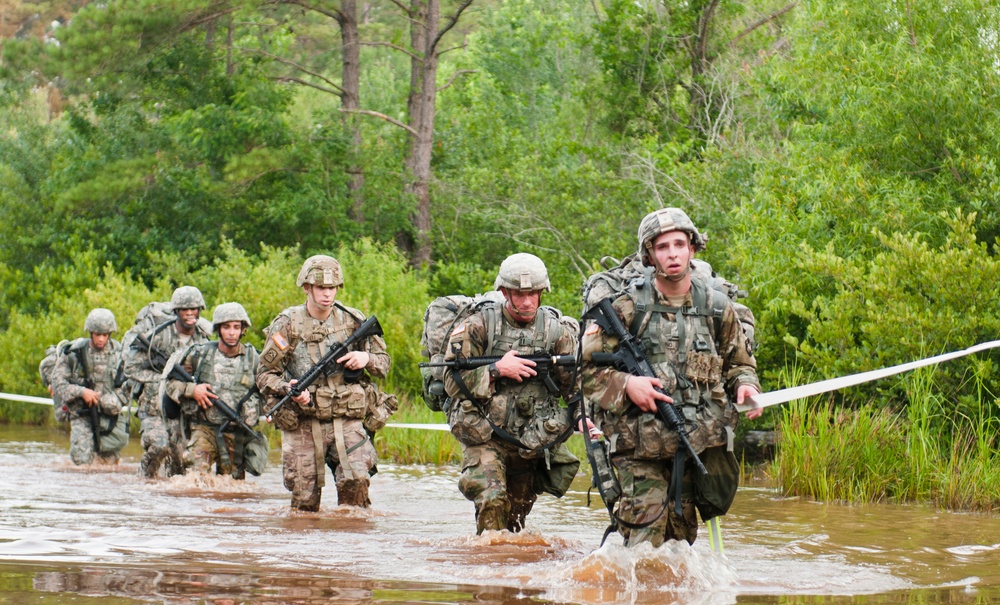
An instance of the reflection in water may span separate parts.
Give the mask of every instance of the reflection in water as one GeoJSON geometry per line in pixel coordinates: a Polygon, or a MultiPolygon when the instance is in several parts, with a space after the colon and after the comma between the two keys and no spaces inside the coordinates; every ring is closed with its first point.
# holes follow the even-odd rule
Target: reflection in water
{"type": "Polygon", "coordinates": [[[608,518],[600,505],[586,506],[586,478],[581,476],[564,499],[540,498],[524,533],[490,532],[476,537],[472,505],[457,492],[457,468],[383,466],[372,482],[372,510],[328,506],[316,513],[291,512],[276,460],[263,476],[240,482],[227,477],[185,476],[150,483],[137,477],[138,448],[125,450],[124,462],[116,467],[73,467],[61,432],[0,426],[0,603],[33,601],[47,593],[46,602],[78,602],[81,594],[91,603],[147,601],[170,603],[380,603],[384,602],[573,603],[667,603],[713,605],[740,603],[987,603],[1000,596],[1000,521],[983,516],[944,513],[925,507],[828,505],[779,496],[767,487],[742,487],[733,510],[724,520],[725,556],[710,552],[705,542],[625,549],[616,535],[597,549],[608,518]]]}

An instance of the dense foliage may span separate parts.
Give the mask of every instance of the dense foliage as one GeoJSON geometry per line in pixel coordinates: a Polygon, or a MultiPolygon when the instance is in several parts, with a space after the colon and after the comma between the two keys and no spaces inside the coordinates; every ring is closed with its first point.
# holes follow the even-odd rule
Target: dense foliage
{"type": "MultiPolygon", "coordinates": [[[[624,0],[475,0],[470,11],[450,0],[372,1],[355,21],[360,39],[358,90],[348,89],[351,54],[340,37],[352,20],[337,0],[308,5],[282,1],[65,2],[14,2],[10,13],[22,27],[3,32],[0,78],[0,390],[41,394],[34,370],[45,345],[79,333],[87,308],[108,305],[126,324],[138,308],[184,282],[200,286],[212,304],[236,298],[248,306],[256,328],[301,296],[291,282],[301,258],[320,251],[339,253],[348,276],[347,302],[380,316],[395,358],[391,387],[416,397],[420,317],[431,295],[487,289],[502,258],[515,251],[535,252],[548,263],[555,287],[547,302],[576,314],[579,287],[605,254],[620,257],[634,251],[637,221],[653,207],[681,205],[709,235],[707,259],[725,276],[747,288],[758,322],[758,362],[767,389],[895,364],[993,339],[1000,331],[996,238],[1000,230],[1000,72],[1000,11],[982,0],[896,3],[624,0]],[[445,48],[438,56],[429,238],[434,262],[416,268],[408,257],[421,228],[409,168],[416,81],[413,16],[430,4],[440,4],[445,48]],[[361,110],[341,111],[355,91],[361,110]]],[[[926,390],[940,401],[933,441],[940,452],[951,452],[973,417],[989,429],[999,420],[997,354],[985,354],[937,368],[926,390]]],[[[906,433],[913,394],[903,377],[835,394],[828,399],[841,408],[874,405],[871,418],[906,433]]],[[[995,461],[998,437],[988,430],[979,436],[995,461]]],[[[771,411],[764,420],[792,422],[771,411]]]]}

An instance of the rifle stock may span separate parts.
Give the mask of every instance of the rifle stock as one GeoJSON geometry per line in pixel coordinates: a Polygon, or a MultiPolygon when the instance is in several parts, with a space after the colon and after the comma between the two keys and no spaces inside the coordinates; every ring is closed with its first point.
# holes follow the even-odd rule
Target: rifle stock
{"type": "Polygon", "coordinates": [[[373,315],[367,319],[342,343],[337,346],[330,348],[327,352],[317,363],[304,373],[282,398],[279,402],[266,412],[265,416],[269,418],[278,410],[306,390],[322,375],[329,375],[336,371],[337,364],[336,360],[342,357],[350,351],[350,347],[355,343],[370,336],[383,336],[383,331],[375,315],[373,315]]]}
{"type": "MultiPolygon", "coordinates": [[[[590,310],[585,317],[592,319],[606,332],[618,338],[620,347],[613,353],[594,352],[590,357],[595,365],[610,365],[621,371],[637,376],[657,378],[656,374],[637,341],[624,325],[612,306],[610,299],[604,299],[590,310]]],[[[657,412],[659,417],[669,428],[677,433],[680,444],[702,475],[707,475],[708,471],[694,450],[688,438],[684,423],[674,406],[661,400],[657,400],[657,412]]],[[[656,388],[656,392],[671,396],[660,388],[656,388]]]]}

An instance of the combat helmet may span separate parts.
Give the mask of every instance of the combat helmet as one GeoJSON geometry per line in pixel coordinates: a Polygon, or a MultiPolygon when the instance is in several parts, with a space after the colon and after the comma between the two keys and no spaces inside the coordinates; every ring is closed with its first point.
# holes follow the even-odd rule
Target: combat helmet
{"type": "Polygon", "coordinates": [[[297,277],[296,286],[301,287],[306,284],[330,287],[340,287],[344,285],[344,281],[341,266],[335,258],[325,255],[315,255],[306,259],[297,277]]]}
{"type": "Polygon", "coordinates": [[[96,308],[91,310],[86,319],[84,328],[87,332],[101,334],[109,334],[117,331],[118,328],[114,314],[108,309],[104,308],[96,308]]]}
{"type": "Polygon", "coordinates": [[[506,288],[516,290],[524,290],[533,291],[540,290],[551,291],[550,283],[546,267],[542,260],[534,255],[526,253],[517,253],[508,257],[501,263],[498,274],[494,284],[494,289],[506,288]]]}
{"type": "Polygon", "coordinates": [[[181,309],[191,309],[195,308],[201,310],[206,309],[206,303],[199,289],[193,286],[181,286],[174,290],[171,300],[171,306],[174,311],[181,309]]]}
{"type": "Polygon", "coordinates": [[[639,255],[645,260],[654,240],[660,235],[672,231],[682,231],[688,234],[695,253],[705,250],[707,238],[700,233],[686,213],[678,208],[662,208],[646,215],[641,222],[638,231],[639,255]]]}
{"type": "Polygon", "coordinates": [[[252,325],[249,317],[245,309],[241,304],[234,302],[228,302],[217,305],[213,312],[212,324],[214,329],[218,329],[218,326],[224,323],[235,321],[242,322],[244,329],[252,325]]]}

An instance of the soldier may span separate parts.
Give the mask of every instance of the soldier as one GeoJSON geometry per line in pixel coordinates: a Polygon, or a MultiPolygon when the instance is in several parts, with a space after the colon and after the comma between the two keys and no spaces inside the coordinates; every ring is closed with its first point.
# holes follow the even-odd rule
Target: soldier
{"type": "MultiPolygon", "coordinates": [[[[283,485],[292,492],[291,507],[304,511],[318,511],[325,482],[325,463],[333,467],[339,505],[369,507],[369,474],[376,462],[376,453],[363,423],[372,396],[377,396],[369,377],[385,378],[389,370],[390,360],[381,337],[372,335],[356,343],[355,348],[335,361],[339,365],[336,371],[319,379],[274,414],[273,422],[282,432],[283,485]]],[[[331,348],[341,343],[366,320],[362,312],[335,302],[338,291],[344,284],[340,263],[330,256],[316,255],[304,261],[296,282],[307,297],[304,304],[286,309],[276,317],[266,331],[267,338],[262,354],[256,381],[269,409],[331,348]]]]}
{"type": "Polygon", "coordinates": [[[219,340],[189,346],[180,357],[178,362],[194,379],[193,383],[169,377],[166,386],[166,394],[180,405],[180,411],[190,430],[186,458],[193,468],[203,473],[210,473],[214,464],[217,474],[226,474],[238,479],[245,479],[247,446],[255,436],[240,429],[213,404],[220,402],[235,410],[250,428],[257,424],[260,411],[260,398],[254,383],[258,365],[258,354],[252,345],[240,342],[251,322],[245,308],[237,302],[218,304],[212,315],[213,329],[219,340]]]}
{"type": "Polygon", "coordinates": [[[139,416],[141,422],[142,444],[145,452],[140,463],[140,473],[147,478],[155,478],[158,470],[165,460],[169,462],[168,473],[173,474],[184,474],[183,454],[185,443],[183,424],[178,420],[164,419],[161,412],[160,385],[165,362],[175,352],[191,345],[208,342],[210,333],[199,321],[200,313],[205,307],[205,301],[200,291],[192,286],[181,286],[174,291],[171,300],[171,307],[175,317],[159,324],[150,332],[143,335],[149,346],[142,343],[143,338],[136,338],[124,353],[125,361],[124,368],[125,374],[134,384],[133,396],[138,390],[139,416]]]}
{"type": "Polygon", "coordinates": [[[122,404],[115,390],[115,375],[121,352],[120,343],[110,337],[118,329],[113,313],[109,309],[97,308],[88,313],[84,327],[90,334],[90,338],[80,338],[73,341],[66,352],[59,356],[52,372],[52,386],[54,399],[64,403],[70,415],[71,435],[70,456],[75,465],[93,463],[96,454],[102,463],[115,464],[120,460],[120,451],[127,443],[128,419],[120,416],[122,404]]]}
{"type": "Polygon", "coordinates": [[[447,411],[450,428],[464,449],[459,489],[475,506],[477,535],[486,530],[520,531],[538,495],[544,491],[562,497],[581,464],[563,444],[572,432],[574,409],[559,401],[569,401],[574,390],[575,368],[555,367],[548,378],[536,372],[536,363],[520,355],[576,356],[579,323],[553,308],[541,306],[542,291],[551,291],[545,264],[535,255],[520,253],[503,260],[494,287],[503,294],[503,303],[486,303],[453,329],[445,356],[446,362],[461,357],[502,357],[494,364],[465,371],[453,370],[445,374],[445,391],[452,398],[447,411]]]}
{"type": "MultiPolygon", "coordinates": [[[[684,212],[673,207],[652,212],[642,220],[638,232],[639,252],[645,266],[652,267],[652,280],[638,280],[613,301],[613,308],[640,344],[657,377],[636,376],[590,362],[593,352],[614,352],[619,340],[607,334],[595,323],[587,327],[582,342],[584,398],[609,441],[612,462],[618,473],[622,488],[619,528],[628,546],[646,541],[658,546],[668,539],[695,541],[697,534],[696,504],[704,519],[726,512],[738,482],[738,467],[732,453],[732,438],[738,415],[732,403],[760,393],[754,356],[728,297],[716,293],[703,278],[691,272],[694,253],[705,249],[705,239],[684,212]],[[707,482],[677,455],[678,437],[656,415],[657,400],[673,404],[687,425],[690,444],[712,472],[707,482]],[[728,493],[728,502],[707,493],[711,490],[728,493]]],[[[756,417],[761,411],[755,410],[747,417],[756,417]]]]}

